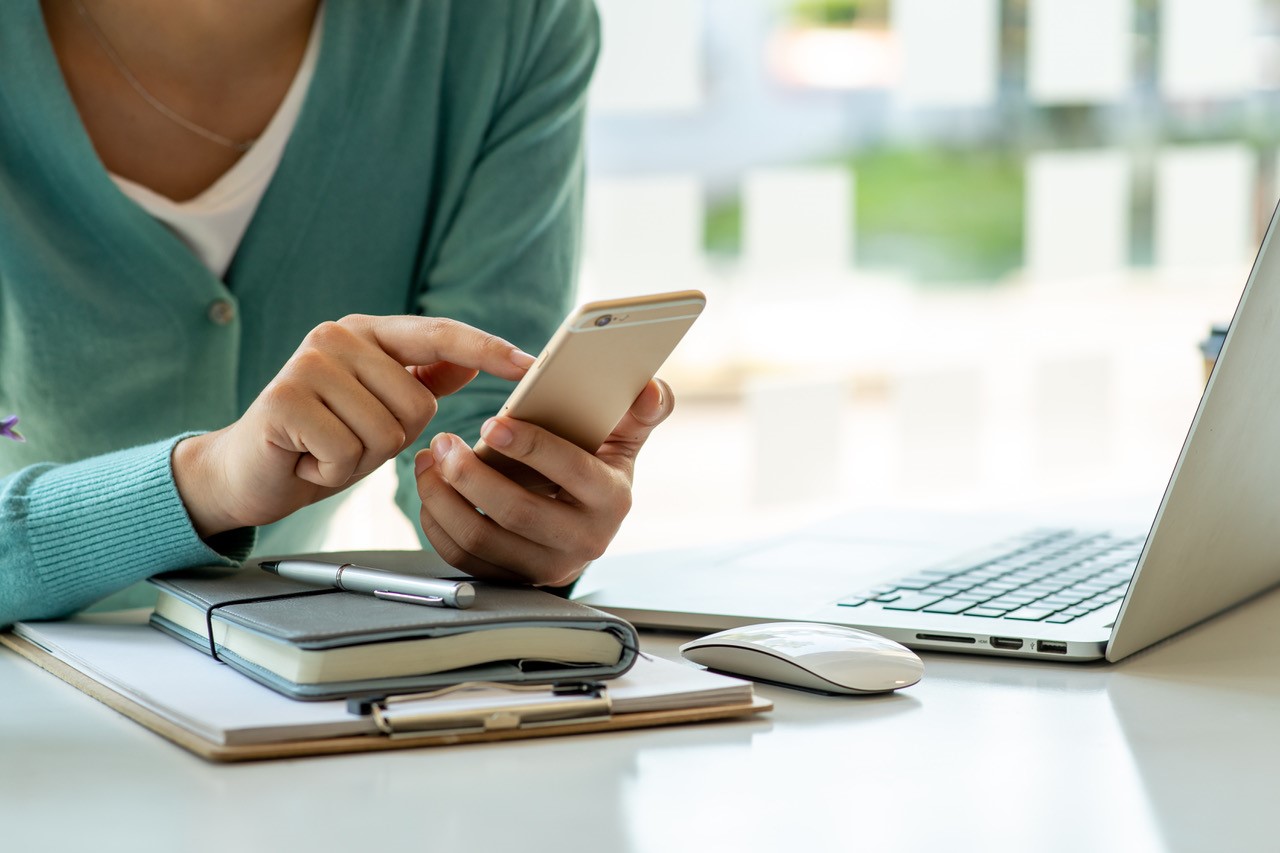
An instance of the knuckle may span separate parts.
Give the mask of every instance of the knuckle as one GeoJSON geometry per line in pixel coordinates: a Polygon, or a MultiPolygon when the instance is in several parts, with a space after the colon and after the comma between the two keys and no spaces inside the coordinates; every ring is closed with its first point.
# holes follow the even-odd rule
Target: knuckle
{"type": "Polygon", "coordinates": [[[379,461],[387,459],[399,452],[404,445],[406,440],[405,432],[397,424],[382,431],[365,445],[371,455],[378,457],[379,461]]]}
{"type": "Polygon", "coordinates": [[[301,404],[306,396],[305,392],[290,380],[290,376],[282,376],[268,386],[261,394],[261,399],[270,412],[288,412],[295,411],[301,404]]]}
{"type": "Polygon", "coordinates": [[[361,440],[349,433],[339,439],[335,452],[336,457],[334,461],[354,468],[363,457],[365,448],[361,440]]]}
{"type": "Polygon", "coordinates": [[[585,452],[571,454],[566,463],[566,481],[571,482],[580,482],[588,480],[596,474],[597,466],[597,459],[592,455],[585,452]]]}
{"type": "Polygon", "coordinates": [[[420,432],[422,428],[434,418],[438,410],[438,401],[432,393],[423,389],[421,394],[414,394],[408,402],[408,417],[411,422],[410,426],[420,432]]]}
{"type": "Polygon", "coordinates": [[[307,335],[304,341],[308,346],[323,349],[329,348],[346,339],[350,334],[347,329],[342,326],[340,321],[325,321],[313,328],[307,335]]]}
{"type": "Polygon", "coordinates": [[[581,574],[582,568],[561,569],[550,575],[544,582],[545,585],[555,587],[565,586],[573,581],[581,574]]]}
{"type": "Polygon", "coordinates": [[[293,357],[287,367],[289,379],[313,376],[327,371],[331,365],[330,357],[328,351],[333,347],[328,343],[319,343],[300,349],[293,357]]]}
{"type": "Polygon", "coordinates": [[[542,514],[527,492],[523,492],[516,500],[505,509],[502,515],[503,527],[517,533],[522,533],[538,529],[542,518],[542,514]]]}
{"type": "Polygon", "coordinates": [[[481,332],[482,338],[480,342],[482,348],[495,357],[499,357],[505,354],[512,346],[509,342],[502,338],[492,334],[481,332]]]}
{"type": "Polygon", "coordinates": [[[456,325],[454,322],[447,319],[433,316],[426,316],[422,318],[423,332],[427,337],[434,337],[443,335],[449,332],[452,327],[456,325]]]}
{"type": "Polygon", "coordinates": [[[438,554],[450,565],[455,567],[459,567],[467,561],[470,556],[466,551],[454,542],[450,541],[445,541],[438,543],[433,543],[438,554]]]}
{"type": "Polygon", "coordinates": [[[627,483],[621,483],[616,496],[613,517],[619,521],[628,515],[633,507],[634,501],[634,497],[631,489],[627,483]]]}
{"type": "Polygon", "coordinates": [[[485,531],[481,523],[481,518],[477,512],[475,521],[469,520],[462,523],[456,530],[452,531],[453,538],[461,548],[467,552],[472,553],[482,546],[485,539],[485,531]]]}
{"type": "Polygon", "coordinates": [[[588,531],[584,530],[575,537],[575,546],[572,553],[583,561],[595,560],[602,556],[608,546],[608,538],[597,535],[594,531],[588,531]]]}
{"type": "Polygon", "coordinates": [[[349,314],[344,316],[335,323],[344,330],[361,331],[365,329],[372,323],[373,319],[370,315],[360,314],[349,314]]]}

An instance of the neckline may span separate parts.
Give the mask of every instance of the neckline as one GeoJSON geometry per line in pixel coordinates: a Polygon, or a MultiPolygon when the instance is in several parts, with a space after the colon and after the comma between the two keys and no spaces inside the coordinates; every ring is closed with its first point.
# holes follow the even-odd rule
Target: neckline
{"type": "MultiPolygon", "coordinates": [[[[7,53],[17,62],[17,80],[27,85],[28,94],[8,101],[17,132],[25,137],[29,150],[49,152],[34,161],[65,197],[80,203],[70,206],[81,222],[126,267],[134,271],[143,286],[155,280],[154,271],[143,272],[135,248],[140,237],[165,260],[172,273],[198,277],[225,290],[224,285],[176,236],[120,190],[99,156],[78,111],[53,48],[39,0],[28,0],[28,26],[0,27],[0,55],[7,53]],[[113,236],[117,227],[129,233],[127,239],[113,236]]],[[[273,181],[286,171],[297,149],[326,121],[317,91],[327,87],[346,88],[333,74],[333,55],[339,48],[335,43],[338,0],[327,0],[314,76],[300,106],[294,130],[281,156],[273,181]]],[[[270,198],[269,190],[259,205],[259,214],[270,198]]],[[[0,89],[0,102],[6,99],[0,89]]]]}
{"type": "Polygon", "coordinates": [[[256,142],[229,168],[202,191],[189,199],[177,200],[137,182],[107,170],[108,175],[117,186],[125,187],[131,193],[145,196],[160,206],[176,211],[216,209],[230,204],[252,188],[256,179],[265,171],[273,171],[281,160],[293,127],[297,124],[313,80],[323,42],[323,32],[326,3],[320,0],[309,34],[308,42],[296,73],[279,105],[256,142]]]}

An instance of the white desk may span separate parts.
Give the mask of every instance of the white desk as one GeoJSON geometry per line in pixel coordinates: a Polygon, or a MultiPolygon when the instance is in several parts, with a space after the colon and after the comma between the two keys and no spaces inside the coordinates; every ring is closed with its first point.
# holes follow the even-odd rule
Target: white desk
{"type": "MultiPolygon", "coordinates": [[[[417,850],[518,851],[826,850],[931,851],[1260,851],[1280,848],[1280,594],[1271,594],[1116,666],[1074,666],[930,654],[924,682],[900,694],[874,698],[831,698],[762,686],[777,710],[756,721],[518,742],[235,765],[206,764],[5,650],[0,649],[0,848],[9,851],[417,850]]],[[[673,657],[680,637],[649,635],[649,651],[673,657]]]]}

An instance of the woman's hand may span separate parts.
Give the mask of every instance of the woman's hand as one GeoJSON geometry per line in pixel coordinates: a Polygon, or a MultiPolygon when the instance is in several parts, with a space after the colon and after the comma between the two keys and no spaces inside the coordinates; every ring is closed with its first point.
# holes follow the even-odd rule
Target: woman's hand
{"type": "Polygon", "coordinates": [[[437,434],[429,450],[421,450],[414,461],[418,490],[423,502],[421,522],[424,533],[440,555],[451,564],[481,578],[556,586],[569,583],[609,545],[629,510],[635,458],[653,429],[669,415],[675,403],[669,386],[655,379],[643,390],[619,424],[594,455],[534,425],[509,418],[492,417],[480,431],[486,444],[507,456],[528,465],[560,487],[555,498],[530,492],[486,465],[457,435],[437,434]]]}
{"type": "Polygon", "coordinates": [[[172,459],[177,487],[198,533],[204,538],[228,530],[271,523],[355,483],[415,441],[437,411],[437,399],[459,390],[481,371],[518,381],[535,359],[504,340],[451,320],[411,316],[381,317],[354,315],[317,326],[239,420],[224,429],[178,442],[172,459]]]}

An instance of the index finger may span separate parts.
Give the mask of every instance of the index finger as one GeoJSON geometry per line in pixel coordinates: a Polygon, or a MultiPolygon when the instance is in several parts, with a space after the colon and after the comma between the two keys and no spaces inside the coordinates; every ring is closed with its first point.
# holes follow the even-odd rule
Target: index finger
{"type": "Polygon", "coordinates": [[[370,337],[381,350],[405,367],[425,366],[443,362],[481,371],[503,378],[515,380],[521,378],[536,359],[504,339],[459,322],[443,318],[408,315],[382,316],[352,315],[339,321],[356,332],[370,337]]]}

